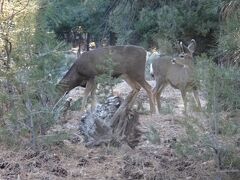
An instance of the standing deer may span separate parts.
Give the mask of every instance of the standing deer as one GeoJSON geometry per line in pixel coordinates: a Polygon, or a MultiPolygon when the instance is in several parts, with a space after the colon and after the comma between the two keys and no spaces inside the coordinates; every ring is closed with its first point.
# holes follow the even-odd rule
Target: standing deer
{"type": "Polygon", "coordinates": [[[131,104],[135,99],[142,86],[145,89],[149,97],[150,105],[150,109],[152,113],[155,113],[155,108],[152,95],[151,86],[145,81],[145,75],[146,51],[142,48],[137,46],[129,45],[125,46],[111,46],[102,48],[98,48],[90,51],[85,52],[79,57],[59,83],[57,85],[60,90],[62,94],[69,91],[74,88],[78,86],[86,87],[84,94],[81,110],[85,108],[87,102],[87,98],[90,93],[93,99],[92,104],[92,110],[95,106],[96,77],[108,72],[110,70],[103,67],[107,67],[106,62],[107,58],[111,60],[113,64],[111,71],[111,77],[117,77],[121,76],[132,88],[131,94],[132,93],[134,98],[132,99],[131,104]]]}
{"type": "Polygon", "coordinates": [[[201,110],[201,106],[198,93],[197,86],[194,74],[194,69],[193,54],[196,47],[196,43],[193,38],[187,48],[181,41],[180,48],[181,52],[177,57],[173,58],[169,56],[158,56],[153,59],[151,66],[151,74],[154,76],[156,83],[155,87],[153,89],[153,93],[154,99],[157,103],[158,112],[160,113],[161,104],[160,103],[160,97],[162,92],[165,87],[169,84],[176,89],[179,89],[181,92],[182,98],[184,102],[184,113],[186,113],[187,107],[186,95],[187,91],[193,91],[194,97],[195,100],[199,109],[201,110]]]}

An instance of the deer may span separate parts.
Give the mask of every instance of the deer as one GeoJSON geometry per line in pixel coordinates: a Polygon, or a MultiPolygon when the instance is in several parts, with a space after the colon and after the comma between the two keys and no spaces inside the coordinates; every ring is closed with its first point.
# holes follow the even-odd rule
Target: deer
{"type": "Polygon", "coordinates": [[[145,79],[145,73],[146,53],[145,49],[139,46],[129,45],[123,45],[121,46],[110,46],[98,48],[82,53],[59,82],[57,85],[57,89],[58,89],[61,95],[68,93],[69,91],[78,86],[85,87],[84,96],[82,101],[81,112],[85,109],[87,103],[87,99],[90,94],[92,96],[91,109],[94,109],[96,105],[96,89],[97,85],[96,78],[104,73],[108,73],[109,69],[103,68],[108,66],[106,66],[106,60],[109,59],[112,61],[113,66],[111,70],[111,77],[115,78],[119,77],[125,80],[132,89],[133,90],[129,93],[134,95],[131,101],[131,105],[137,97],[137,95],[141,88],[144,88],[147,93],[149,97],[150,109],[151,113],[155,113],[155,109],[153,97],[152,92],[152,88],[145,79]]]}
{"type": "Polygon", "coordinates": [[[150,65],[150,73],[154,78],[156,83],[154,89],[153,87],[153,92],[154,100],[157,105],[158,113],[160,113],[161,105],[160,100],[161,94],[165,87],[169,84],[174,88],[180,90],[181,94],[184,104],[184,114],[188,113],[187,112],[187,106],[186,93],[192,90],[194,97],[195,101],[199,110],[202,110],[198,92],[197,82],[195,78],[194,69],[193,54],[196,48],[196,42],[193,38],[189,45],[185,46],[182,42],[179,43],[180,53],[174,58],[170,56],[164,55],[155,56],[152,61],[150,65]]]}

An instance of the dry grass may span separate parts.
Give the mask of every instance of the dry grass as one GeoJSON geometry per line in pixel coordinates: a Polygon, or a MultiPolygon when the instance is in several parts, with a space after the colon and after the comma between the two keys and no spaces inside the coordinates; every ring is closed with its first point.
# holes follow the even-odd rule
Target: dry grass
{"type": "MultiPolygon", "coordinates": [[[[208,150],[203,146],[202,142],[186,143],[186,146],[190,146],[195,152],[188,154],[186,153],[180,156],[177,151],[178,146],[181,148],[185,146],[182,140],[188,138],[190,130],[196,132],[198,136],[203,136],[209,132],[209,120],[202,112],[195,112],[191,109],[188,116],[182,115],[183,105],[180,93],[169,87],[163,92],[163,106],[170,108],[160,115],[151,115],[145,114],[140,116],[141,127],[144,132],[149,132],[151,126],[157,130],[160,140],[160,144],[154,144],[143,134],[141,142],[134,150],[124,146],[120,149],[109,147],[101,147],[90,149],[84,147],[81,136],[78,131],[78,124],[83,114],[77,111],[71,111],[67,113],[66,123],[61,125],[56,125],[48,134],[54,134],[58,132],[68,132],[69,138],[49,146],[37,153],[27,150],[21,150],[17,152],[12,152],[1,146],[0,163],[0,179],[16,179],[18,175],[23,179],[49,179],[53,180],[70,179],[80,179],[84,180],[105,179],[117,180],[126,179],[145,179],[149,180],[154,179],[164,180],[177,179],[186,179],[190,180],[203,179],[216,179],[217,175],[225,179],[231,179],[236,177],[240,172],[233,172],[230,174],[223,171],[217,173],[216,164],[212,158],[203,158],[205,153],[210,154],[213,152],[204,152],[208,150]]],[[[114,90],[125,96],[128,87],[125,83],[121,83],[114,90]]],[[[144,101],[148,100],[145,92],[141,89],[140,98],[144,101]]],[[[204,108],[206,102],[201,93],[200,98],[204,108]]]]}

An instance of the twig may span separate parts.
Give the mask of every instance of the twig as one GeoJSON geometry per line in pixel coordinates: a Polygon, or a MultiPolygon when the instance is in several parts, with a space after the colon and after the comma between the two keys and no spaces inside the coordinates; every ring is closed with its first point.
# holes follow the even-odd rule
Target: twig
{"type": "Polygon", "coordinates": [[[64,99],[67,93],[66,91],[65,94],[57,101],[52,110],[52,113],[54,111],[57,106],[62,100],[63,99],[64,99]]]}
{"type": "Polygon", "coordinates": [[[14,16],[15,16],[26,8],[27,8],[27,7],[29,4],[30,0],[28,0],[25,6],[19,10],[14,13],[14,11],[11,16],[7,17],[4,21],[6,21],[14,18],[14,16]]]}
{"type": "Polygon", "coordinates": [[[227,173],[236,172],[240,172],[240,170],[234,169],[230,170],[220,170],[216,172],[223,173],[227,173]]]}

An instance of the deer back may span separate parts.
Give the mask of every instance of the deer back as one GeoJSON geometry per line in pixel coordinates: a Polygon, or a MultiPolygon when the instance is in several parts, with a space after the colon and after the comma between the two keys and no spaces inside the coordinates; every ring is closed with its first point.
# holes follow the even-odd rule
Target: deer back
{"type": "Polygon", "coordinates": [[[140,74],[142,77],[142,72],[144,72],[146,60],[146,52],[143,48],[136,46],[130,45],[126,45],[128,46],[112,46],[108,47],[100,48],[90,51],[84,53],[78,58],[76,63],[77,63],[78,72],[82,72],[80,73],[84,75],[90,77],[99,75],[107,72],[108,71],[112,71],[112,75],[114,76],[118,76],[122,74],[127,74],[131,76],[132,77],[136,77],[140,74]]]}
{"type": "Polygon", "coordinates": [[[141,47],[130,45],[124,46],[111,46],[102,48],[98,48],[93,50],[82,53],[66,74],[59,83],[59,85],[63,85],[65,86],[64,90],[70,91],[70,90],[79,85],[84,84],[90,79],[100,75],[104,73],[111,73],[112,77],[117,77],[123,74],[127,74],[131,78],[135,80],[144,79],[145,66],[146,60],[146,51],[141,47]]]}

